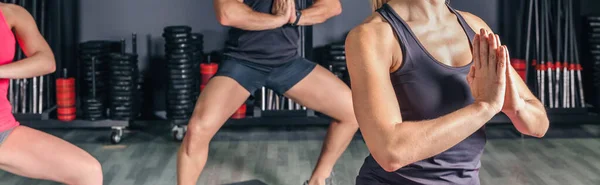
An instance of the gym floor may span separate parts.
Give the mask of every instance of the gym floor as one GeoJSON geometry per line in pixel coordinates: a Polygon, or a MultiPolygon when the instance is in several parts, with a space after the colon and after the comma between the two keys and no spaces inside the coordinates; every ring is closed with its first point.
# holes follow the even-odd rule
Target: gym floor
{"type": "MultiPolygon", "coordinates": [[[[498,185],[502,184],[519,185],[583,185],[600,184],[600,125],[553,126],[544,139],[523,138],[509,126],[487,126],[488,142],[482,160],[481,185],[498,185]]],[[[219,132],[211,144],[208,162],[198,184],[203,185],[299,185],[308,178],[316,161],[326,129],[322,127],[298,127],[293,128],[265,128],[245,129],[227,128],[219,132]]],[[[173,141],[167,126],[158,125],[139,130],[134,129],[126,135],[122,143],[118,145],[109,144],[109,130],[44,130],[50,133],[76,144],[92,154],[102,163],[105,176],[105,184],[116,185],[165,185],[176,184],[176,154],[179,144],[173,141]]],[[[358,134],[336,165],[334,177],[337,185],[352,185],[364,158],[368,155],[368,150],[358,134]]],[[[0,185],[49,185],[54,183],[23,178],[0,171],[0,185]]]]}

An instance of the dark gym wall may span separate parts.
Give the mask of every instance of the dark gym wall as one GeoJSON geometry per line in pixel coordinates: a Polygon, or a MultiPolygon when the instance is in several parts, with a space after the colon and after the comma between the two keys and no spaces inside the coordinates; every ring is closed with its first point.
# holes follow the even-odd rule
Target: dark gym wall
{"type": "MultiPolygon", "coordinates": [[[[168,25],[185,24],[192,26],[193,31],[204,33],[205,51],[218,50],[222,48],[227,35],[227,29],[217,23],[214,13],[212,0],[180,0],[176,1],[156,0],[130,0],[126,1],[118,0],[82,0],[80,5],[81,9],[80,23],[81,27],[81,41],[100,39],[113,39],[130,38],[132,32],[138,33],[138,51],[140,55],[140,61],[148,61],[148,48],[146,36],[151,35],[153,42],[152,55],[158,55],[163,53],[162,28],[168,25]]],[[[320,25],[314,26],[314,46],[319,47],[334,42],[343,41],[348,31],[355,26],[361,23],[371,12],[368,0],[341,0],[344,9],[342,14],[320,25]]],[[[451,0],[451,4],[457,9],[470,12],[481,17],[496,31],[498,23],[497,0],[476,1],[468,0],[451,0]]],[[[140,68],[145,69],[146,62],[140,62],[140,68]]],[[[128,41],[128,47],[132,45],[128,41]]]]}
{"type": "Polygon", "coordinates": [[[200,32],[204,35],[205,51],[210,51],[222,48],[226,34],[227,29],[219,25],[215,17],[212,0],[179,0],[175,1],[159,0],[129,0],[125,1],[119,0],[82,0],[80,5],[81,9],[80,26],[81,24],[81,41],[100,39],[107,39],[118,40],[122,38],[128,39],[128,51],[131,51],[131,33],[135,31],[138,35],[138,52],[140,56],[140,69],[145,69],[148,59],[148,52],[155,56],[164,54],[164,50],[163,46],[164,42],[161,35],[165,26],[172,25],[190,25],[194,32],[200,32]],[[147,37],[152,37],[152,47],[149,49],[147,37]]]}

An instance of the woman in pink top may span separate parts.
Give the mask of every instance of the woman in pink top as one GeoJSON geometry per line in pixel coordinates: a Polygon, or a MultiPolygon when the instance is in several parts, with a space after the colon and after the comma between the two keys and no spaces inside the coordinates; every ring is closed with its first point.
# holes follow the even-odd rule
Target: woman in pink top
{"type": "Polygon", "coordinates": [[[32,16],[22,7],[10,4],[0,3],[0,169],[19,175],[32,178],[55,181],[71,185],[101,185],[103,180],[101,167],[98,161],[85,151],[65,141],[53,136],[24,126],[20,126],[11,113],[11,106],[7,99],[8,79],[16,79],[29,78],[55,72],[55,63],[53,54],[47,43],[41,35],[32,16]],[[15,52],[15,35],[27,58],[22,60],[11,63],[15,52]]]}

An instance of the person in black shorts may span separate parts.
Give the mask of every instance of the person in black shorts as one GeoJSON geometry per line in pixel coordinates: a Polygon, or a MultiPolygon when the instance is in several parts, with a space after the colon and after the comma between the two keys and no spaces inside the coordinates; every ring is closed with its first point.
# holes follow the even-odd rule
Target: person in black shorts
{"type": "Polygon", "coordinates": [[[319,24],[341,13],[341,5],[339,0],[315,0],[312,6],[299,11],[294,0],[214,0],[217,19],[222,25],[231,27],[228,40],[225,47],[224,58],[215,77],[211,79],[198,98],[193,115],[188,125],[188,130],[178,154],[178,185],[195,185],[206,162],[210,140],[225,122],[253,92],[264,86],[309,108],[325,114],[333,118],[317,164],[310,179],[306,184],[331,184],[330,174],[335,163],[349,144],[358,127],[352,106],[352,96],[349,87],[327,70],[299,56],[298,52],[299,32],[298,26],[319,24]]]}

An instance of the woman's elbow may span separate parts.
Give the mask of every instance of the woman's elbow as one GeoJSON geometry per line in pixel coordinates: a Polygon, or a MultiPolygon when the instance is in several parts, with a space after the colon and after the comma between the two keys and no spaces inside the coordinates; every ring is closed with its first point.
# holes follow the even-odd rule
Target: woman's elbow
{"type": "Polygon", "coordinates": [[[391,152],[379,153],[373,152],[373,156],[379,165],[387,172],[393,172],[407,165],[409,164],[400,156],[394,153],[397,153],[395,152],[391,152]]]}
{"type": "Polygon", "coordinates": [[[46,56],[47,59],[45,60],[46,62],[44,70],[45,69],[44,73],[45,72],[47,74],[54,73],[56,70],[56,64],[54,56],[52,53],[51,53],[46,56]]]}

